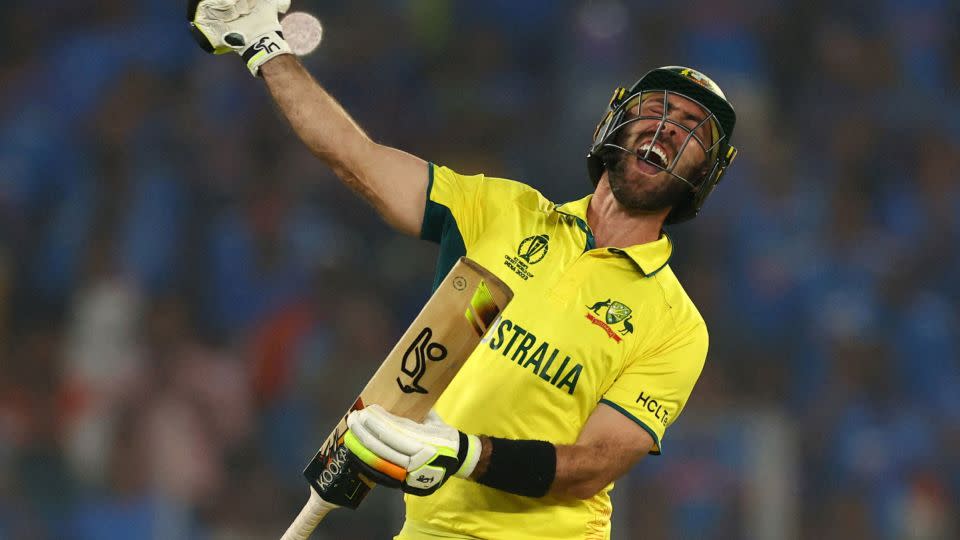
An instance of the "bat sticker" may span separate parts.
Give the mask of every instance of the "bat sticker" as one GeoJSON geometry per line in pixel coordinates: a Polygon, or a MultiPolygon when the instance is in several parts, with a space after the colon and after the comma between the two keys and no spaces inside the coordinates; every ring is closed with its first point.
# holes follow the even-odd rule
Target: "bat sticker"
{"type": "Polygon", "coordinates": [[[343,416],[334,431],[333,436],[328,439],[305,470],[304,473],[308,480],[325,500],[338,505],[350,508],[356,508],[372,487],[361,479],[350,460],[349,451],[343,443],[343,436],[347,429],[346,416],[351,412],[365,408],[362,398],[358,398],[347,414],[343,416]]]}
{"type": "Polygon", "coordinates": [[[407,350],[402,358],[401,369],[402,373],[411,378],[410,384],[405,384],[400,376],[396,380],[400,389],[405,393],[419,393],[426,394],[430,392],[418,384],[420,380],[426,372],[427,359],[437,362],[443,360],[448,354],[447,348],[439,343],[431,343],[433,332],[430,327],[425,327],[407,350]]]}

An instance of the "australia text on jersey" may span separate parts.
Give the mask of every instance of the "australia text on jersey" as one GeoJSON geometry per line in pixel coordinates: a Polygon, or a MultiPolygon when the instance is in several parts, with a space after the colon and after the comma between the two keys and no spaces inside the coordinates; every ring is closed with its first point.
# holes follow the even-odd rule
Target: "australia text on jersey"
{"type": "Polygon", "coordinates": [[[583,369],[582,364],[573,361],[569,355],[564,354],[544,340],[538,340],[537,336],[513,321],[506,319],[501,321],[496,330],[496,336],[489,340],[489,349],[501,352],[502,356],[525,368],[531,368],[531,373],[551,385],[572,395],[575,390],[583,369]],[[556,363],[561,356],[563,359],[556,363]]]}

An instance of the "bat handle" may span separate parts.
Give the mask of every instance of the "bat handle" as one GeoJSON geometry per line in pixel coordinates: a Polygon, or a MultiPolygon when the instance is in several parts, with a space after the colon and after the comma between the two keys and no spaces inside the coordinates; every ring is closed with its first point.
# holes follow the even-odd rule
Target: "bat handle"
{"type": "Polygon", "coordinates": [[[321,498],[321,497],[312,487],[309,488],[310,496],[306,504],[281,538],[281,540],[307,540],[316,527],[329,511],[338,507],[321,498]]]}

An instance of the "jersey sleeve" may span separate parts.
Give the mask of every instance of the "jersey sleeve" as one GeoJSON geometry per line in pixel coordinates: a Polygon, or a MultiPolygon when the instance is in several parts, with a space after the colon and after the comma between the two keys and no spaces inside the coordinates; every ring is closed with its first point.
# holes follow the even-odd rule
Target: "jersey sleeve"
{"type": "Polygon", "coordinates": [[[430,163],[429,168],[429,177],[424,215],[420,234],[420,238],[441,244],[434,283],[435,290],[459,257],[468,255],[487,230],[495,229],[505,213],[527,210],[546,211],[554,206],[531,186],[513,180],[477,175],[461,175],[448,168],[430,163]]]}
{"type": "Polygon", "coordinates": [[[438,166],[431,163],[428,170],[430,174],[425,211],[420,238],[438,243],[449,243],[452,237],[463,245],[464,249],[469,248],[481,234],[484,220],[482,198],[486,190],[484,185],[487,181],[482,174],[468,176],[459,174],[446,167],[438,166]]]}
{"type": "Polygon", "coordinates": [[[600,400],[634,421],[650,434],[655,442],[650,454],[660,455],[662,446],[661,442],[666,430],[676,419],[682,411],[703,368],[708,346],[708,337],[705,325],[701,322],[656,350],[640,356],[627,366],[600,400]]]}

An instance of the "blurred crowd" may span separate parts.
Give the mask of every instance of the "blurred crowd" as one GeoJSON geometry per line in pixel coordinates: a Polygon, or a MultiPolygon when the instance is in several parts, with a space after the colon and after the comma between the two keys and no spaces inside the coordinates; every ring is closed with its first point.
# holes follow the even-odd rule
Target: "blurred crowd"
{"type": "MultiPolygon", "coordinates": [[[[797,538],[938,539],[960,536],[960,167],[960,10],[951,0],[709,0],[671,3],[642,0],[353,0],[294,0],[325,22],[325,44],[304,63],[374,138],[460,171],[525,180],[556,202],[578,198],[591,189],[583,157],[613,87],[633,83],[646,69],[674,63],[698,67],[720,83],[737,109],[740,156],[695,221],[669,229],[678,247],[671,264],[709,324],[712,345],[706,369],[663,457],[645,459],[616,489],[629,493],[615,538],[744,538],[747,460],[728,429],[697,435],[688,428],[700,414],[718,418],[771,410],[791,432],[797,538]]],[[[191,41],[180,4],[158,0],[40,1],[0,6],[4,69],[0,70],[0,539],[259,538],[278,537],[307,495],[300,472],[332,425],[428,297],[437,248],[393,232],[301,146],[239,59],[208,57],[191,41]]],[[[399,522],[395,494],[379,494],[359,512],[332,516],[319,538],[386,538],[399,522]]]]}

